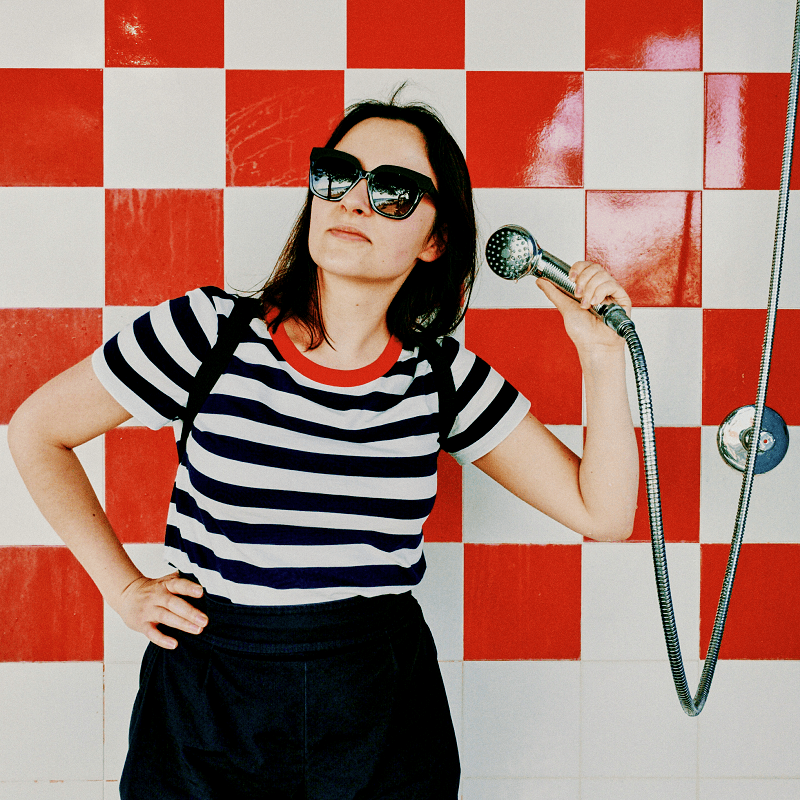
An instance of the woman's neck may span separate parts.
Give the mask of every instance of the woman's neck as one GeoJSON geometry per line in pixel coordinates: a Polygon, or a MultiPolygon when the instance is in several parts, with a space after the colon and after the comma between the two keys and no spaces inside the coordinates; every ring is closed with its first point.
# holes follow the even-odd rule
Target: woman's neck
{"type": "Polygon", "coordinates": [[[358,287],[327,281],[324,286],[320,280],[320,308],[329,342],[324,340],[314,350],[308,350],[310,338],[304,327],[292,319],[286,321],[284,326],[287,334],[296,347],[310,360],[325,367],[346,370],[359,369],[372,363],[380,357],[389,341],[390,335],[386,322],[386,313],[393,298],[366,288],[360,291],[358,287]]]}

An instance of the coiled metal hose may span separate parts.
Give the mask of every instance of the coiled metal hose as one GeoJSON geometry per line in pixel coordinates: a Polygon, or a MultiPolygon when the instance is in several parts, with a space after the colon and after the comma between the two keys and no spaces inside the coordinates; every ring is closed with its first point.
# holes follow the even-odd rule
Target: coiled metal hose
{"type": "Polygon", "coordinates": [[[770,282],[767,320],[763,345],[751,442],[748,452],[727,568],[705,662],[696,694],[693,699],[688,686],[681,654],[670,589],[663,530],[652,405],[645,356],[633,325],[619,331],[628,345],[634,370],[641,419],[644,463],[656,584],[662,622],[673,679],[682,708],[690,716],[697,716],[702,710],[707,699],[718,658],[746,523],[767,393],[784,249],[787,212],[798,99],[798,50],[800,39],[800,0],[798,0],[795,19],[790,86],[779,193],[778,210],[770,282]]]}

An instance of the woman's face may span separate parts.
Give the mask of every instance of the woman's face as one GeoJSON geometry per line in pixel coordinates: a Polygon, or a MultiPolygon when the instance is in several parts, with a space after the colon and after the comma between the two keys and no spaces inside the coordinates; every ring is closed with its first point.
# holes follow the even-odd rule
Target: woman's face
{"type": "MultiPolygon", "coordinates": [[[[370,207],[366,180],[361,179],[341,200],[334,202],[312,197],[309,239],[309,251],[319,270],[321,279],[337,276],[363,284],[379,285],[396,293],[418,260],[432,261],[441,254],[440,244],[432,234],[435,218],[435,206],[426,193],[412,214],[404,220],[389,219],[378,214],[370,207]]],[[[420,130],[406,122],[375,117],[360,122],[343,137],[335,147],[357,158],[364,169],[368,171],[385,164],[405,167],[429,176],[436,186],[436,179],[427,157],[425,142],[420,130]]]]}

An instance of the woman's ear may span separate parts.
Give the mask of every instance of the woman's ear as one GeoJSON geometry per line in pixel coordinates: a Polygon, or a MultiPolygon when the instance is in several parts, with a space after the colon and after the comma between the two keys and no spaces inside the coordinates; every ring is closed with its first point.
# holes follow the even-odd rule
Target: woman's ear
{"type": "Polygon", "coordinates": [[[446,230],[444,226],[434,228],[429,237],[425,247],[418,256],[419,260],[430,262],[434,261],[440,257],[445,251],[446,247],[446,230]]]}

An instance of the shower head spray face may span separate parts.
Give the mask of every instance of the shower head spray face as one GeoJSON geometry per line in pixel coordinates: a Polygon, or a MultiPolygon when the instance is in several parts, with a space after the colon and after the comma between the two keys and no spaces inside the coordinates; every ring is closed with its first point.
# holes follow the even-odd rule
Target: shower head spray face
{"type": "Polygon", "coordinates": [[[495,232],[489,239],[486,246],[486,254],[487,262],[492,270],[501,277],[508,280],[517,280],[535,271],[542,254],[542,250],[532,235],[524,228],[514,225],[506,225],[495,232]]]}

